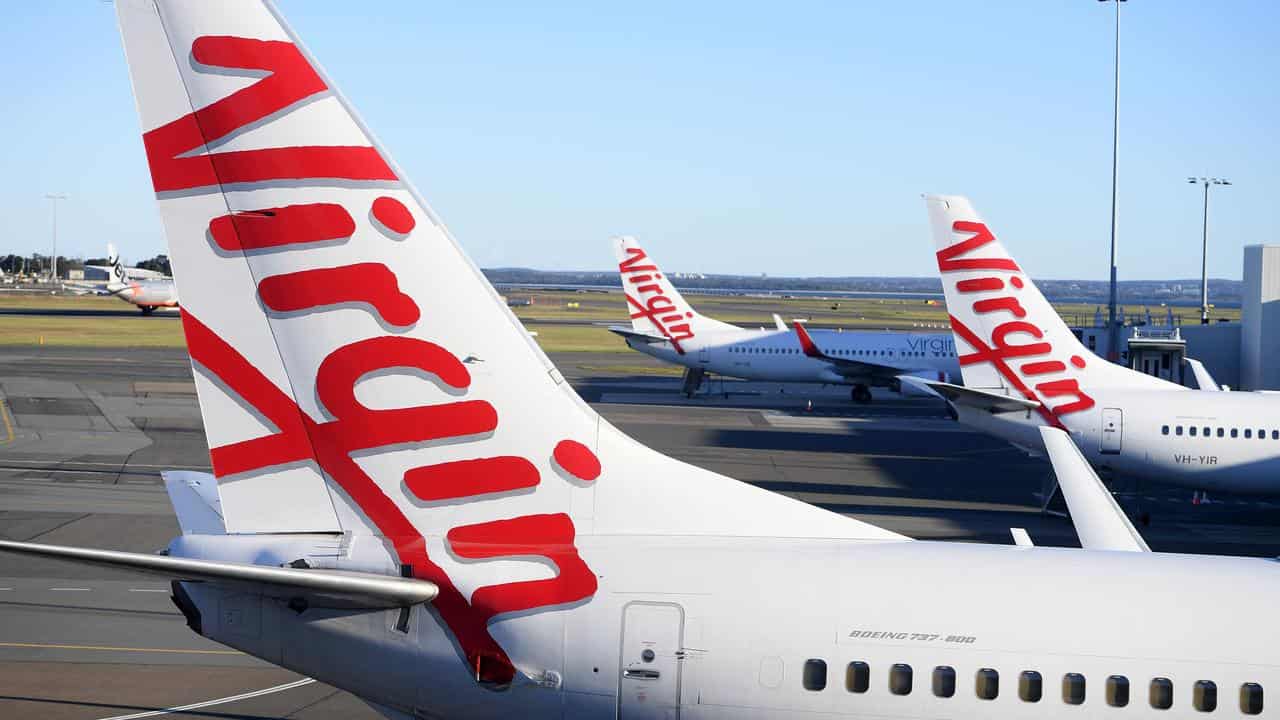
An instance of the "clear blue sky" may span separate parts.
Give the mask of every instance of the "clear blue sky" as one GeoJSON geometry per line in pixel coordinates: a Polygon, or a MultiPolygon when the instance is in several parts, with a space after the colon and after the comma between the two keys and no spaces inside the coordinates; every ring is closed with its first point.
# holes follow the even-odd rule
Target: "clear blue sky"
{"type": "MultiPolygon", "coordinates": [[[[1102,279],[1107,275],[1113,7],[1090,0],[853,2],[696,2],[597,3],[377,2],[283,0],[283,13],[480,265],[602,270],[613,265],[606,241],[611,234],[635,233],[669,270],[794,275],[931,275],[934,269],[921,192],[966,193],[1032,274],[1044,277],[1102,279]]],[[[1200,194],[1184,180],[1188,174],[1218,174],[1237,183],[1211,197],[1211,275],[1239,279],[1243,245],[1280,241],[1280,4],[1271,0],[1131,0],[1122,7],[1120,203],[1120,274],[1129,279],[1199,276],[1200,194]]],[[[58,0],[13,5],[0,28],[5,105],[0,127],[11,139],[0,176],[0,209],[7,222],[2,251],[49,251],[48,191],[69,192],[60,217],[60,250],[97,256],[110,239],[132,260],[164,251],[111,5],[94,0],[58,0]]]]}

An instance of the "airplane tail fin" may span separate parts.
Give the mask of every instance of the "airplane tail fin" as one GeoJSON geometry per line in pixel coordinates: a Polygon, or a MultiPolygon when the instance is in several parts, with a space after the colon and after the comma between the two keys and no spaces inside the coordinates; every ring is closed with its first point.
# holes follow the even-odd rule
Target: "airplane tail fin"
{"type": "Polygon", "coordinates": [[[109,290],[115,288],[122,287],[128,283],[128,277],[116,248],[113,243],[108,243],[107,248],[107,263],[110,267],[110,276],[107,287],[109,290]]]}
{"type": "MultiPolygon", "coordinates": [[[[387,563],[440,588],[433,607],[463,655],[459,668],[486,682],[507,683],[527,646],[513,632],[556,632],[554,608],[568,612],[595,596],[602,558],[574,540],[581,534],[713,535],[901,540],[902,536],[671,459],[631,440],[600,417],[577,396],[271,5],[257,0],[202,2],[118,0],[116,6],[158,205],[183,303],[182,317],[223,518],[260,532],[340,532],[382,545],[387,563]]],[[[667,305],[645,303],[660,321],[684,301],[667,296],[667,305]]]]}
{"type": "Polygon", "coordinates": [[[677,351],[683,353],[682,344],[707,331],[734,330],[738,327],[700,315],[683,297],[634,237],[623,236],[612,239],[622,285],[634,331],[648,335],[666,337],[677,351]]]}
{"type": "Polygon", "coordinates": [[[1100,359],[1085,347],[963,196],[925,196],[937,252],[936,256],[957,348],[965,388],[998,389],[1042,404],[1046,418],[1054,425],[1057,417],[1091,408],[1095,401],[1088,395],[1091,388],[1120,385],[1138,387],[1170,384],[1100,359]]]}

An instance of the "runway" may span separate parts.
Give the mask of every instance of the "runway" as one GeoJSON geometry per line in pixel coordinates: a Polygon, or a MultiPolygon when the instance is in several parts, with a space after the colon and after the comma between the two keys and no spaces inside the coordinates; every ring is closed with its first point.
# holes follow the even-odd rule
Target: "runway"
{"type": "MultiPolygon", "coordinates": [[[[936,400],[879,394],[871,405],[852,406],[843,389],[716,381],[694,400],[679,395],[679,378],[636,373],[652,361],[642,355],[577,353],[553,357],[563,374],[604,417],[640,441],[676,458],[921,539],[1009,543],[1009,527],[1024,527],[1039,545],[1074,545],[1076,536],[1068,520],[1040,513],[1038,498],[1048,465],[950,421],[936,400]]],[[[0,349],[0,536],[10,539],[149,552],[164,546],[179,532],[158,474],[168,468],[208,470],[208,457],[187,356],[181,350],[114,350],[28,347],[0,349]]],[[[186,712],[202,718],[381,718],[357,698],[204,640],[189,630],[169,599],[166,583],[114,571],[0,555],[0,718],[121,718],[214,701],[186,712]]],[[[1189,491],[1150,487],[1129,498],[1153,514],[1150,527],[1140,528],[1154,550],[1280,556],[1280,504],[1222,497],[1216,504],[1192,506],[1189,491]]]]}
{"type": "Polygon", "coordinates": [[[146,316],[135,307],[131,308],[122,303],[119,309],[56,308],[0,308],[0,316],[36,316],[59,317],[133,317],[151,319],[167,318],[172,319],[180,319],[180,313],[175,310],[169,310],[161,309],[146,316]]]}

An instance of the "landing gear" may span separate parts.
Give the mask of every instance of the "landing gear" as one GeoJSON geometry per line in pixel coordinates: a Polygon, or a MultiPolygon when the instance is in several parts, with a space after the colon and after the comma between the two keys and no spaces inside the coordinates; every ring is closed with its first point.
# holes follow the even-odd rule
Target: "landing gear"
{"type": "Polygon", "coordinates": [[[148,316],[152,314],[155,310],[155,306],[139,306],[140,311],[144,316],[148,316]]]}
{"type": "Polygon", "coordinates": [[[867,385],[861,384],[853,385],[851,392],[851,398],[853,402],[863,404],[870,403],[872,399],[872,395],[867,385]]]}
{"type": "Polygon", "coordinates": [[[705,375],[705,370],[698,368],[689,368],[685,371],[683,380],[682,391],[688,398],[693,398],[703,382],[705,375]]]}

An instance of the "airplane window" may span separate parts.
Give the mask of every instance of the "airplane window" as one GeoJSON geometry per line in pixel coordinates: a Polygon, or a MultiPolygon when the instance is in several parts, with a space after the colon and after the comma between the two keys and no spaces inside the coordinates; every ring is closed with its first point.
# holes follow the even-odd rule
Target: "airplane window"
{"type": "Polygon", "coordinates": [[[1238,429],[1234,428],[1233,427],[1230,431],[1230,437],[1233,438],[1237,438],[1238,436],[1238,429]]]}
{"type": "Polygon", "coordinates": [[[1225,436],[1225,432],[1224,428],[1219,427],[1216,432],[1217,436],[1217,437],[1221,438],[1225,436]]]}
{"type": "Polygon", "coordinates": [[[1178,436],[1182,436],[1183,434],[1183,427],[1181,426],[1176,426],[1175,429],[1175,435],[1178,436]]]}
{"type": "Polygon", "coordinates": [[[1257,435],[1258,439],[1262,440],[1266,439],[1265,438],[1266,433],[1264,429],[1259,429],[1257,435]]]}
{"type": "Polygon", "coordinates": [[[1192,438],[1193,437],[1197,436],[1197,427],[1193,426],[1189,426],[1189,434],[1192,438]]]}
{"type": "Polygon", "coordinates": [[[1172,706],[1173,692],[1173,687],[1172,682],[1167,678],[1160,677],[1152,679],[1150,684],[1149,695],[1149,702],[1152,708],[1157,709],[1168,709],[1172,706]]]}
{"type": "Polygon", "coordinates": [[[1019,695],[1020,699],[1026,702],[1039,702],[1042,696],[1042,678],[1040,673],[1036,671],[1023,671],[1019,677],[1019,695]]]}
{"type": "Polygon", "coordinates": [[[804,665],[802,681],[805,689],[811,691],[820,691],[826,688],[827,680],[827,666],[825,661],[820,659],[807,659],[804,665]]]}
{"type": "Polygon", "coordinates": [[[1247,715],[1257,715],[1261,713],[1263,709],[1263,690],[1262,686],[1256,683],[1245,683],[1241,686],[1240,693],[1240,708],[1241,712],[1247,715]]]}
{"type": "Polygon", "coordinates": [[[1169,426],[1167,425],[1163,425],[1161,429],[1162,436],[1163,435],[1168,435],[1170,430],[1169,426]]]}
{"type": "Polygon", "coordinates": [[[1200,680],[1195,683],[1193,691],[1193,705],[1196,710],[1203,712],[1210,712],[1215,710],[1217,706],[1217,688],[1214,682],[1206,680],[1200,680]]]}
{"type": "Polygon", "coordinates": [[[934,696],[948,698],[954,696],[956,683],[956,675],[954,669],[949,666],[939,666],[934,669],[932,679],[932,688],[934,696]]]}
{"type": "Polygon", "coordinates": [[[889,689],[892,694],[899,695],[906,695],[910,693],[912,689],[912,680],[913,672],[911,666],[907,664],[897,663],[891,667],[889,675],[889,689]]]}
{"type": "Polygon", "coordinates": [[[1272,430],[1271,440],[1276,440],[1280,439],[1280,430],[1272,430]]]}
{"type": "Polygon", "coordinates": [[[1211,428],[1207,427],[1203,427],[1203,433],[1202,433],[1204,437],[1209,437],[1211,434],[1211,428]]]}
{"type": "Polygon", "coordinates": [[[1244,431],[1244,438],[1247,439],[1251,439],[1251,436],[1252,430],[1248,428],[1247,427],[1244,431]]]}
{"type": "Polygon", "coordinates": [[[975,688],[976,694],[979,699],[992,700],[998,696],[999,686],[999,675],[996,670],[988,668],[984,668],[977,671],[975,678],[975,688]]]}
{"type": "Polygon", "coordinates": [[[1112,675],[1107,678],[1106,685],[1106,701],[1109,706],[1116,707],[1126,707],[1129,701],[1129,682],[1126,677],[1118,675],[1112,675]]]}
{"type": "Polygon", "coordinates": [[[1080,705],[1084,703],[1086,694],[1086,685],[1085,678],[1082,674],[1076,673],[1067,673],[1063,678],[1062,688],[1063,700],[1065,703],[1073,705],[1080,705]]]}
{"type": "Polygon", "coordinates": [[[845,685],[848,692],[855,693],[866,693],[869,687],[869,666],[866,662],[858,661],[854,661],[847,664],[846,672],[845,685]]]}

